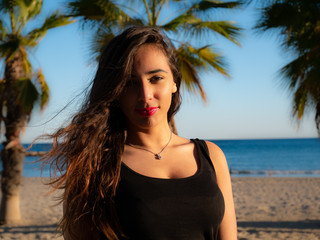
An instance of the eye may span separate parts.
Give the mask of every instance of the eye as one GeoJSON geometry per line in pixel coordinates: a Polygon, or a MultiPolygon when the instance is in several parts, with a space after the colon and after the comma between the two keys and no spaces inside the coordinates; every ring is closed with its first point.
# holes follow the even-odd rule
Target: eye
{"type": "Polygon", "coordinates": [[[153,76],[148,80],[152,83],[155,83],[163,79],[164,79],[164,77],[156,75],[154,76],[153,76]]]}

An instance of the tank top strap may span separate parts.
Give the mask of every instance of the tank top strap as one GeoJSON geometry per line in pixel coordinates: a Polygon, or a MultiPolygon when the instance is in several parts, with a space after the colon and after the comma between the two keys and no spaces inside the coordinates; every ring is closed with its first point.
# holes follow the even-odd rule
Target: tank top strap
{"type": "Polygon", "coordinates": [[[191,139],[193,142],[199,146],[200,151],[199,155],[200,155],[204,156],[207,161],[208,161],[210,165],[213,169],[214,170],[215,170],[211,159],[210,156],[208,147],[205,141],[203,140],[201,140],[197,138],[195,139],[191,139]]]}

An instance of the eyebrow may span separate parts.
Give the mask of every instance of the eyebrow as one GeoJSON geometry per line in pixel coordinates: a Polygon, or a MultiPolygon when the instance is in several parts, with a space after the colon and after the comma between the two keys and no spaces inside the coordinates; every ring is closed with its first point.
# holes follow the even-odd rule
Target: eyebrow
{"type": "Polygon", "coordinates": [[[168,73],[168,72],[162,69],[154,69],[156,70],[152,70],[145,73],[148,74],[152,74],[160,72],[163,72],[168,73]]]}

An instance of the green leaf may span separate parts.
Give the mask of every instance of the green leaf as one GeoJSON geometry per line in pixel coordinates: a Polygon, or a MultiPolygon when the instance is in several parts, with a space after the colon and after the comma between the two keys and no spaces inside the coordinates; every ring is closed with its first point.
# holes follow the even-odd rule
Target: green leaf
{"type": "Polygon", "coordinates": [[[18,52],[21,41],[21,40],[16,38],[12,38],[7,41],[4,41],[4,42],[0,44],[0,56],[9,60],[14,57],[17,52],[18,52]]]}
{"type": "Polygon", "coordinates": [[[7,31],[3,23],[2,19],[0,19],[0,42],[4,41],[5,37],[7,33],[7,31]]]}
{"type": "Polygon", "coordinates": [[[50,91],[48,86],[45,80],[43,73],[41,69],[39,69],[36,75],[36,81],[39,83],[40,87],[40,93],[41,91],[40,100],[40,104],[41,110],[44,110],[49,100],[49,93],[50,91]]]}
{"type": "Polygon", "coordinates": [[[28,115],[30,115],[32,111],[34,104],[37,100],[39,96],[39,94],[35,86],[29,78],[22,78],[24,79],[19,79],[15,82],[17,87],[19,90],[19,101],[24,110],[24,112],[28,115]]]}
{"type": "Polygon", "coordinates": [[[186,46],[181,46],[176,50],[177,64],[179,67],[182,77],[184,86],[191,92],[194,93],[198,93],[205,102],[206,100],[206,95],[204,91],[196,68],[200,66],[201,66],[201,61],[188,51],[188,47],[186,46]]]}
{"type": "Polygon", "coordinates": [[[198,19],[190,13],[188,12],[187,12],[178,16],[166,24],[160,27],[164,29],[167,31],[177,31],[179,27],[183,27],[188,23],[193,23],[201,20],[198,19]]]}
{"type": "Polygon", "coordinates": [[[195,49],[190,46],[189,45],[189,49],[190,53],[194,54],[198,57],[197,58],[201,60],[202,66],[204,69],[209,70],[209,68],[211,68],[228,77],[230,77],[226,70],[226,64],[225,64],[221,55],[217,53],[215,53],[213,49],[207,46],[202,47],[197,49],[195,49]]]}
{"type": "Polygon", "coordinates": [[[102,6],[102,1],[98,0],[77,0],[73,1],[70,1],[67,6],[70,13],[69,16],[72,17],[82,17],[86,20],[93,20],[100,21],[105,18],[104,17],[105,11],[103,4],[102,6]]]}
{"type": "Polygon", "coordinates": [[[26,76],[27,77],[31,77],[32,75],[32,67],[31,63],[30,63],[28,58],[28,54],[25,48],[24,47],[20,47],[19,50],[21,57],[23,69],[26,76]]]}
{"type": "Polygon", "coordinates": [[[40,28],[40,29],[44,29],[49,30],[49,29],[58,27],[66,25],[75,22],[69,18],[59,14],[59,10],[56,11],[56,12],[46,18],[44,23],[40,28]]]}
{"type": "Polygon", "coordinates": [[[256,25],[255,29],[262,33],[267,31],[280,36],[281,44],[284,49],[292,53],[293,59],[280,69],[280,76],[283,77],[283,85],[293,93],[292,107],[294,116],[300,121],[307,109],[314,108],[316,113],[315,120],[320,136],[320,102],[320,83],[319,79],[320,73],[320,56],[319,52],[320,46],[319,36],[320,30],[320,17],[319,13],[320,9],[319,1],[313,1],[297,0],[295,1],[277,1],[266,4],[261,11],[261,17],[256,25]]]}
{"type": "Polygon", "coordinates": [[[18,28],[17,32],[20,33],[22,33],[21,32],[29,20],[34,18],[40,13],[42,6],[42,0],[16,0],[14,1],[15,9],[15,13],[17,20],[18,28]]]}
{"type": "Polygon", "coordinates": [[[89,28],[97,27],[97,23],[102,24],[109,28],[113,26],[123,26],[127,22],[132,19],[123,11],[121,9],[116,3],[116,1],[104,0],[105,1],[97,0],[73,0],[68,3],[67,7],[70,13],[69,12],[68,16],[73,17],[77,17],[81,20],[84,25],[89,24],[89,28]]]}
{"type": "Polygon", "coordinates": [[[54,28],[62,26],[67,25],[74,22],[74,21],[67,17],[61,15],[60,16],[58,11],[57,11],[50,16],[46,18],[42,26],[31,31],[25,36],[25,44],[32,47],[36,46],[39,42],[46,34],[48,30],[54,28]]]}
{"type": "Polygon", "coordinates": [[[202,2],[201,0],[199,4],[195,4],[194,8],[197,10],[203,11],[207,11],[207,10],[225,8],[231,9],[234,8],[239,7],[241,6],[241,2],[237,1],[225,2],[221,1],[207,0],[203,0],[202,2]]]}
{"type": "Polygon", "coordinates": [[[306,105],[308,98],[308,90],[302,85],[300,85],[300,86],[297,90],[294,95],[294,105],[293,114],[297,116],[298,120],[301,120],[302,116],[303,116],[306,105]]]}
{"type": "Polygon", "coordinates": [[[199,35],[203,34],[204,31],[210,30],[214,33],[216,33],[224,37],[234,43],[240,46],[240,43],[238,39],[237,39],[239,35],[241,28],[235,26],[233,22],[227,21],[212,21],[208,22],[202,21],[197,21],[197,22],[189,24],[188,29],[189,29],[189,33],[187,34],[195,35],[199,35]]]}
{"type": "Polygon", "coordinates": [[[25,4],[27,8],[27,16],[28,16],[26,20],[28,20],[27,21],[36,17],[40,14],[42,8],[43,2],[43,0],[24,0],[25,4]]]}

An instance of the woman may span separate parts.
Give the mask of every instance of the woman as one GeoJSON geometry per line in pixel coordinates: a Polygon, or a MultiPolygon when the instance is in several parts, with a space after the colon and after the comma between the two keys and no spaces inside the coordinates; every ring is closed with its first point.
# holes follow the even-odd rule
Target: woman
{"type": "Polygon", "coordinates": [[[52,183],[54,187],[64,189],[62,200],[64,204],[64,213],[60,226],[66,239],[229,239],[237,239],[235,213],[229,171],[223,152],[213,143],[182,138],[172,133],[169,126],[180,105],[180,97],[179,93],[181,77],[175,59],[173,49],[168,40],[156,28],[142,27],[131,27],[115,38],[108,44],[101,56],[97,72],[87,99],[79,113],[75,115],[70,124],[53,134],[54,144],[46,159],[60,174],[52,183]]]}

